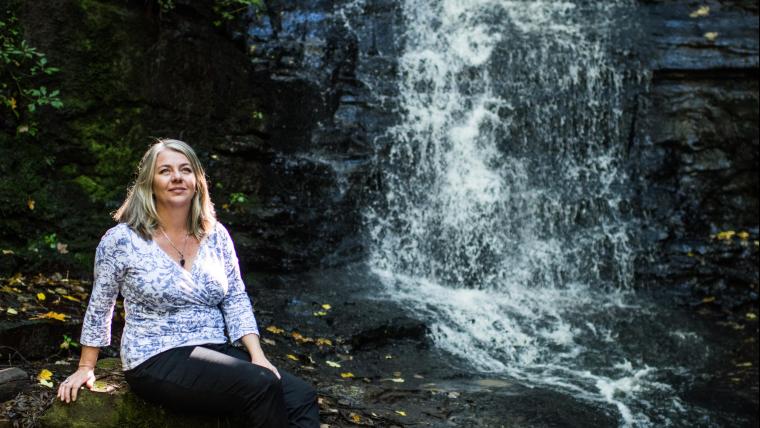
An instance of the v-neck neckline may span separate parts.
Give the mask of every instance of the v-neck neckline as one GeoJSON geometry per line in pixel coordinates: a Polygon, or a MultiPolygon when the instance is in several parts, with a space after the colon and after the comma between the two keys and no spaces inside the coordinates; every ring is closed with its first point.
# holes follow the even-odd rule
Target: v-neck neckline
{"type": "Polygon", "coordinates": [[[183,271],[187,273],[192,275],[203,247],[206,240],[208,240],[208,236],[204,236],[201,240],[197,251],[194,258],[193,257],[191,266],[187,269],[181,265],[175,260],[164,250],[160,246],[157,242],[155,238],[151,239],[152,243],[163,256],[169,260],[174,265],[183,271]]]}

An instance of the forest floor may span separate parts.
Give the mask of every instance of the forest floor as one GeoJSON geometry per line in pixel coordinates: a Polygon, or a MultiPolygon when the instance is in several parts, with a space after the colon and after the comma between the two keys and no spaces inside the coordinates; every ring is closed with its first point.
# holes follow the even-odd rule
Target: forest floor
{"type": "MultiPolygon", "coordinates": [[[[424,323],[408,315],[400,308],[372,298],[365,287],[369,280],[362,272],[326,271],[290,276],[260,276],[250,285],[262,334],[262,346],[272,363],[311,382],[318,390],[322,424],[331,427],[354,426],[477,426],[484,427],[517,426],[535,427],[552,426],[602,427],[619,425],[616,418],[572,397],[540,388],[530,388],[494,377],[472,376],[450,356],[432,346],[424,323]]],[[[90,284],[56,275],[0,278],[0,368],[17,367],[27,372],[31,381],[16,397],[0,405],[0,427],[35,427],[37,418],[54,402],[54,387],[75,368],[78,360],[76,342],[90,284]]],[[[747,420],[756,422],[758,411],[758,324],[756,319],[748,319],[746,313],[757,313],[757,308],[742,308],[734,313],[713,305],[702,304],[693,306],[694,316],[715,326],[715,337],[726,342],[721,347],[720,364],[711,368],[715,373],[690,391],[692,401],[722,412],[746,415],[747,420]]],[[[103,357],[116,356],[122,320],[121,307],[117,307],[113,344],[100,352],[103,357]]]]}

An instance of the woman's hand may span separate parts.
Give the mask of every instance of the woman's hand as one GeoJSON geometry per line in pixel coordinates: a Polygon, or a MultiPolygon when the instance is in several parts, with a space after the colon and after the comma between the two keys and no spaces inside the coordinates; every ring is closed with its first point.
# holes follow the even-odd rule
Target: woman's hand
{"type": "Polygon", "coordinates": [[[278,379],[282,379],[278,371],[268,360],[265,356],[259,342],[259,335],[252,333],[245,335],[240,339],[248,351],[252,363],[266,368],[272,371],[276,375],[278,379]]]}
{"type": "Polygon", "coordinates": [[[252,363],[266,368],[272,371],[276,375],[278,379],[282,379],[276,367],[269,362],[267,358],[262,355],[258,356],[252,357],[252,363]]]}
{"type": "Polygon", "coordinates": [[[69,403],[72,401],[76,401],[78,391],[81,386],[84,385],[90,389],[93,387],[95,379],[94,370],[89,367],[81,367],[59,385],[57,396],[60,400],[69,403]]]}

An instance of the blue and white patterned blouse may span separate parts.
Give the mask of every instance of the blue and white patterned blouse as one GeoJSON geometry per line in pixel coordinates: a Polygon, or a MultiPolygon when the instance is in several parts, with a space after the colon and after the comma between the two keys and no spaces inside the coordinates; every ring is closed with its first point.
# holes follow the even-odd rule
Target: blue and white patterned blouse
{"type": "Polygon", "coordinates": [[[96,250],[93,288],[84,320],[80,341],[82,345],[100,347],[109,345],[111,338],[111,321],[116,300],[120,291],[123,296],[126,322],[121,341],[121,357],[124,370],[132,369],[152,356],[171,348],[209,343],[226,343],[225,324],[229,338],[234,341],[249,333],[259,333],[251,304],[241,277],[236,253],[229,232],[219,222],[202,241],[190,272],[184,269],[164,252],[154,240],[145,240],[127,225],[122,223],[108,230],[102,238],[96,250]]]}

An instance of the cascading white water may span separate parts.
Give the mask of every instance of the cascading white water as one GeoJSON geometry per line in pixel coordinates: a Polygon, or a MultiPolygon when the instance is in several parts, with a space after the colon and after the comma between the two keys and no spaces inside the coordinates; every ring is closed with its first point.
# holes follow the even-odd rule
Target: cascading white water
{"type": "Polygon", "coordinates": [[[430,319],[436,345],[468,361],[475,369],[561,390],[587,400],[615,406],[623,425],[665,424],[685,409],[679,399],[670,397],[665,410],[655,408],[654,397],[673,392],[659,378],[658,371],[617,344],[616,318],[632,310],[645,318],[647,308],[631,308],[627,291],[632,283],[633,229],[625,195],[629,180],[623,168],[627,134],[623,113],[626,85],[637,83],[637,73],[612,57],[613,40],[631,6],[626,0],[588,1],[520,0],[406,0],[403,11],[405,19],[404,52],[400,60],[399,87],[401,123],[390,131],[393,143],[378,156],[383,187],[377,201],[365,212],[372,239],[370,266],[383,280],[388,294],[430,319]]]}

